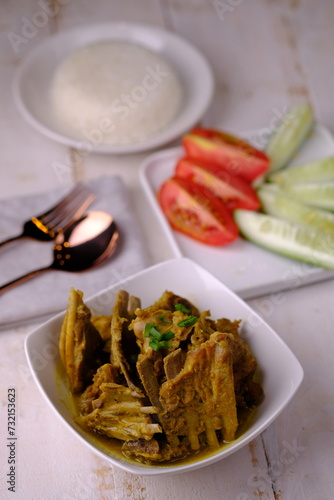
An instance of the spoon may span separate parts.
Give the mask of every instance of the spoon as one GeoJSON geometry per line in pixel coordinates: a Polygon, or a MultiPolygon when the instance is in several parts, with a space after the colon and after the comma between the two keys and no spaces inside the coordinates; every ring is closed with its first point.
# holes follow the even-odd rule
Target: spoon
{"type": "Polygon", "coordinates": [[[66,230],[56,237],[53,253],[54,259],[51,265],[30,272],[4,285],[0,286],[0,295],[13,287],[50,270],[59,270],[71,272],[80,272],[95,267],[111,256],[116,247],[119,234],[115,223],[113,217],[105,212],[99,211],[91,211],[73,224],[66,230]]]}

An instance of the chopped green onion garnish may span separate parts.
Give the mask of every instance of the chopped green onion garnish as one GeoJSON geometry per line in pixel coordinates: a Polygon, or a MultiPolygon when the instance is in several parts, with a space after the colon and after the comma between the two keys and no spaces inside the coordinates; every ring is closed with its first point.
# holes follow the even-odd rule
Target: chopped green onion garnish
{"type": "Polygon", "coordinates": [[[150,337],[150,331],[151,329],[154,325],[154,323],[147,323],[145,324],[144,335],[146,337],[150,337]]]}
{"type": "Polygon", "coordinates": [[[156,327],[152,326],[150,330],[150,336],[154,338],[159,341],[162,340],[163,336],[162,335],[157,329],[156,327]]]}
{"type": "Polygon", "coordinates": [[[158,317],[159,321],[163,323],[172,324],[172,322],[170,321],[165,320],[166,313],[162,314],[162,315],[158,317]]]}
{"type": "Polygon", "coordinates": [[[149,345],[153,350],[158,351],[158,350],[160,347],[159,343],[156,339],[152,338],[151,337],[149,344],[149,345]]]}
{"type": "Polygon", "coordinates": [[[174,333],[171,331],[169,331],[163,334],[162,335],[162,340],[169,340],[173,338],[174,338],[174,333]]]}
{"type": "Polygon", "coordinates": [[[158,351],[162,347],[169,348],[173,346],[167,341],[174,338],[174,332],[170,331],[164,333],[160,333],[156,326],[152,323],[146,323],[144,331],[144,337],[150,337],[149,345],[153,350],[158,351]]]}
{"type": "Polygon", "coordinates": [[[189,314],[190,312],[190,311],[186,306],[181,303],[177,303],[179,304],[175,304],[175,309],[185,314],[189,314]]]}
{"type": "Polygon", "coordinates": [[[183,320],[178,323],[178,326],[183,327],[187,327],[192,326],[198,321],[198,317],[194,316],[189,316],[189,317],[183,320]]]}
{"type": "Polygon", "coordinates": [[[162,347],[167,349],[172,347],[172,344],[169,342],[165,341],[161,341],[160,343],[159,341],[159,348],[161,348],[162,347]]]}
{"type": "Polygon", "coordinates": [[[168,348],[172,347],[172,345],[170,342],[164,341],[157,341],[156,339],[152,338],[150,339],[149,345],[153,350],[158,351],[161,347],[169,349],[168,348]]]}

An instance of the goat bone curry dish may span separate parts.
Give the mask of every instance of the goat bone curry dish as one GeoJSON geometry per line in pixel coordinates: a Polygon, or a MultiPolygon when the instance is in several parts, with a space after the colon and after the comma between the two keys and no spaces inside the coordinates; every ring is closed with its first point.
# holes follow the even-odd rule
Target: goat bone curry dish
{"type": "Polygon", "coordinates": [[[83,428],[105,443],[106,439],[118,443],[125,458],[146,464],[167,464],[206,451],[210,453],[235,439],[242,423],[242,417],[254,410],[264,397],[261,386],[255,379],[257,364],[247,345],[239,334],[240,320],[211,319],[209,311],[201,311],[186,299],[166,290],[153,305],[142,309],[139,299],[122,290],[118,291],[109,316],[94,316],[83,300],[83,293],[71,288],[67,308],[61,330],[59,344],[60,357],[65,371],[76,410],[75,420],[83,428]]]}

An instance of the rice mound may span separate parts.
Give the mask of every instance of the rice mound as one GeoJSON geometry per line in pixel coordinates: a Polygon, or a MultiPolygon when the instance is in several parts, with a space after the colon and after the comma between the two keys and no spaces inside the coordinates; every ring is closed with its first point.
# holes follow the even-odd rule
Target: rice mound
{"type": "Polygon", "coordinates": [[[175,70],[164,58],[145,48],[128,42],[116,41],[107,41],[90,45],[72,52],[60,65],[54,76],[51,91],[51,99],[54,115],[72,137],[87,140],[95,145],[100,144],[108,144],[118,146],[128,145],[146,140],[167,126],[177,114],[182,98],[182,84],[175,70]]]}

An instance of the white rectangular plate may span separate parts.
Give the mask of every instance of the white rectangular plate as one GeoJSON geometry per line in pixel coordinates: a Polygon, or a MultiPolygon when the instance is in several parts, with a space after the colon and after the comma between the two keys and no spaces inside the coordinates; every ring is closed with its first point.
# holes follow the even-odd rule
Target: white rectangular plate
{"type": "MultiPolygon", "coordinates": [[[[211,247],[198,242],[182,234],[172,230],[157,202],[157,192],[163,181],[172,176],[177,160],[184,155],[182,146],[152,154],[145,159],[140,168],[140,178],[142,186],[165,233],[169,244],[175,257],[185,256],[190,258],[212,273],[233,291],[245,299],[293,288],[334,277],[333,272],[277,255],[259,247],[239,237],[234,243],[221,247],[211,247]]],[[[298,153],[291,165],[299,164],[334,155],[334,139],[328,130],[317,124],[312,134],[298,153]]],[[[259,135],[256,131],[245,135],[252,143],[256,144],[259,135]]]]}

